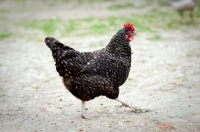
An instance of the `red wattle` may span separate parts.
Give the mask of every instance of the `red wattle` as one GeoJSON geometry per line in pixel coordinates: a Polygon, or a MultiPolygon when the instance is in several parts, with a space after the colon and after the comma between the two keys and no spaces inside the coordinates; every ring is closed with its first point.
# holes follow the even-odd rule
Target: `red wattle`
{"type": "Polygon", "coordinates": [[[126,36],[126,40],[131,41],[135,38],[134,37],[133,35],[124,35],[126,36]]]}

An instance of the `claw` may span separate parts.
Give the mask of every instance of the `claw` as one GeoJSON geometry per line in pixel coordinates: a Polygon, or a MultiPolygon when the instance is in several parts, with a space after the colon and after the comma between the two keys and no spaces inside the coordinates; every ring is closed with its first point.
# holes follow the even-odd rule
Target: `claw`
{"type": "Polygon", "coordinates": [[[132,109],[137,109],[137,107],[128,105],[129,104],[123,104],[119,107],[124,107],[122,106],[127,107],[128,107],[132,109]]]}
{"type": "Polygon", "coordinates": [[[132,109],[137,109],[137,107],[131,106],[125,102],[118,98],[116,99],[114,99],[122,104],[120,107],[124,107],[122,106],[128,107],[132,109]]]}
{"type": "Polygon", "coordinates": [[[96,116],[89,116],[85,114],[82,114],[81,117],[86,119],[90,119],[100,117],[95,115],[96,116]]]}

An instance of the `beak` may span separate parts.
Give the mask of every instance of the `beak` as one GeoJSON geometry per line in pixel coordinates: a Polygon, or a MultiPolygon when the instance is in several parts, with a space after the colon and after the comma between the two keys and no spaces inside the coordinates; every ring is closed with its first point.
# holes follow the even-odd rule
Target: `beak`
{"type": "Polygon", "coordinates": [[[136,32],[133,32],[134,37],[136,34],[136,32]]]}

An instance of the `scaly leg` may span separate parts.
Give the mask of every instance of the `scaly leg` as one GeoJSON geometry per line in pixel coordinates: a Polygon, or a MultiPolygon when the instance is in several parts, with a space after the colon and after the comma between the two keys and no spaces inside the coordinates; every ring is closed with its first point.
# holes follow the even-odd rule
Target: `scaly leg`
{"type": "Polygon", "coordinates": [[[87,119],[91,119],[97,117],[99,116],[89,116],[86,114],[85,105],[85,101],[82,101],[82,113],[81,117],[87,119]]]}
{"type": "Polygon", "coordinates": [[[190,17],[193,22],[194,22],[193,15],[193,9],[191,9],[190,12],[190,17]]]}
{"type": "Polygon", "coordinates": [[[128,107],[133,109],[137,109],[137,107],[131,106],[125,102],[118,98],[114,100],[116,100],[117,101],[123,104],[119,107],[125,106],[126,107],[128,107]]]}
{"type": "Polygon", "coordinates": [[[183,14],[185,13],[181,12],[180,13],[180,19],[179,24],[182,24],[183,22],[183,14]]]}

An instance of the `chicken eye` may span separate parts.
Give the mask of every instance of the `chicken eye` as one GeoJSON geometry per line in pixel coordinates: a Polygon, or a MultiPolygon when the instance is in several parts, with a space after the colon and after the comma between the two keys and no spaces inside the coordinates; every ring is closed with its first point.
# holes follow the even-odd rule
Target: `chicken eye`
{"type": "Polygon", "coordinates": [[[134,32],[130,30],[128,32],[127,30],[127,35],[131,36],[136,34],[134,33],[136,32],[134,32]]]}

